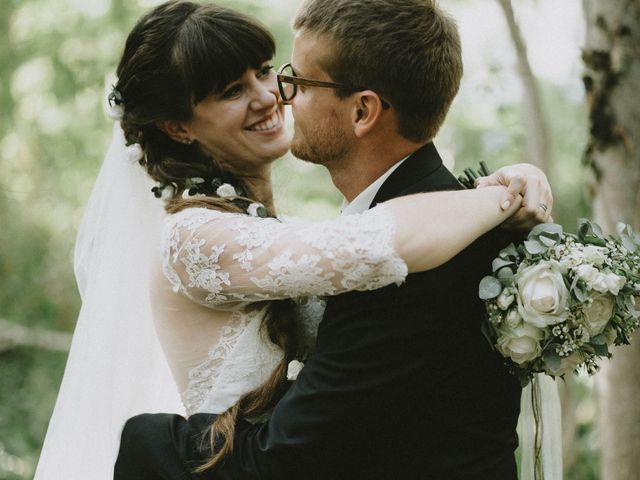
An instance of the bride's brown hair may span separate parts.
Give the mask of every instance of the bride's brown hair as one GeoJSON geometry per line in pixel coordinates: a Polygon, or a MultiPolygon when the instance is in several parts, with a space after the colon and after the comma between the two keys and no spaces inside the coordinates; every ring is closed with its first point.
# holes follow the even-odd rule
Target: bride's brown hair
{"type": "MultiPolygon", "coordinates": [[[[191,207],[202,207],[245,214],[249,202],[256,201],[264,204],[270,217],[274,215],[271,196],[256,188],[252,178],[219,162],[196,145],[188,145],[173,140],[156,126],[164,120],[189,121],[193,114],[193,106],[213,93],[221,92],[228,84],[238,79],[249,68],[260,69],[275,53],[274,39],[265,28],[252,19],[232,10],[209,4],[203,5],[185,1],[170,1],[151,10],[138,21],[127,38],[123,55],[117,69],[118,80],[114,90],[123,109],[122,127],[128,144],[139,144],[144,152],[140,162],[152,178],[171,189],[173,195],[165,207],[170,214],[191,207]],[[231,184],[242,192],[241,197],[221,198],[215,193],[215,179],[231,184]],[[182,192],[192,186],[190,178],[203,178],[206,196],[183,199],[182,192]]],[[[269,412],[288,389],[286,374],[288,363],[295,357],[297,345],[292,315],[292,301],[271,301],[263,325],[271,341],[283,350],[284,358],[264,384],[244,395],[212,424],[210,434],[212,457],[197,469],[203,471],[217,464],[232,451],[236,419],[240,416],[247,418],[258,418],[269,412]]]]}

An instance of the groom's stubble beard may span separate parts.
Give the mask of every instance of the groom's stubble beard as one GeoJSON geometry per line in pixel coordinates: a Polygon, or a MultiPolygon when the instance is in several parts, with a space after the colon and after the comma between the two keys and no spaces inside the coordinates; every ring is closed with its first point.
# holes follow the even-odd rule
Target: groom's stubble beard
{"type": "Polygon", "coordinates": [[[291,143],[291,153],[299,159],[312,163],[326,166],[337,163],[347,156],[351,149],[351,143],[344,130],[339,127],[338,119],[335,115],[331,115],[330,118],[324,118],[315,125],[310,128],[304,129],[297,126],[294,129],[294,133],[291,143]]]}

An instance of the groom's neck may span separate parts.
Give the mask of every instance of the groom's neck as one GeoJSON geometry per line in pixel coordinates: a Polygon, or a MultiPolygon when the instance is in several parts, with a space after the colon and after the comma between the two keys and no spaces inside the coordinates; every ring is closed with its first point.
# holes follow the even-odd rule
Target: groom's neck
{"type": "Polygon", "coordinates": [[[340,161],[327,166],[333,182],[349,203],[394,165],[423,146],[400,138],[396,141],[386,143],[382,142],[368,142],[360,144],[356,149],[340,161]]]}

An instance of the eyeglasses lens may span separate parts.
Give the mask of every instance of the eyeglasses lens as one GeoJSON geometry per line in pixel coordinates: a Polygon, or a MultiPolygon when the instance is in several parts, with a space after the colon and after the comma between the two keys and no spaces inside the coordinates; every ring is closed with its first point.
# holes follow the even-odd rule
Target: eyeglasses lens
{"type": "MultiPolygon", "coordinates": [[[[296,90],[296,84],[290,83],[285,79],[282,81],[280,81],[281,93],[284,101],[291,100],[295,96],[296,90]]],[[[293,69],[290,65],[286,65],[280,72],[283,76],[295,77],[295,73],[293,69]]]]}

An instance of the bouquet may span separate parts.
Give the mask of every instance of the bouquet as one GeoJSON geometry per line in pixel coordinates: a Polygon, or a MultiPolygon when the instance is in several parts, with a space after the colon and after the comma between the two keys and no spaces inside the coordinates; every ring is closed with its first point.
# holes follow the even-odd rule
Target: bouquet
{"type": "Polygon", "coordinates": [[[493,347],[503,355],[524,386],[532,379],[534,373],[545,373],[552,376],[562,376],[583,367],[591,375],[598,369],[598,360],[602,357],[610,357],[609,346],[628,344],[631,335],[640,325],[640,312],[636,304],[640,289],[640,234],[634,232],[628,225],[619,224],[617,238],[605,236],[597,224],[583,219],[579,221],[577,235],[564,232],[561,226],[556,224],[542,224],[535,227],[522,244],[516,247],[512,244],[502,250],[492,264],[493,274],[484,278],[479,285],[479,295],[485,302],[488,315],[483,325],[483,332],[493,347]]]}

